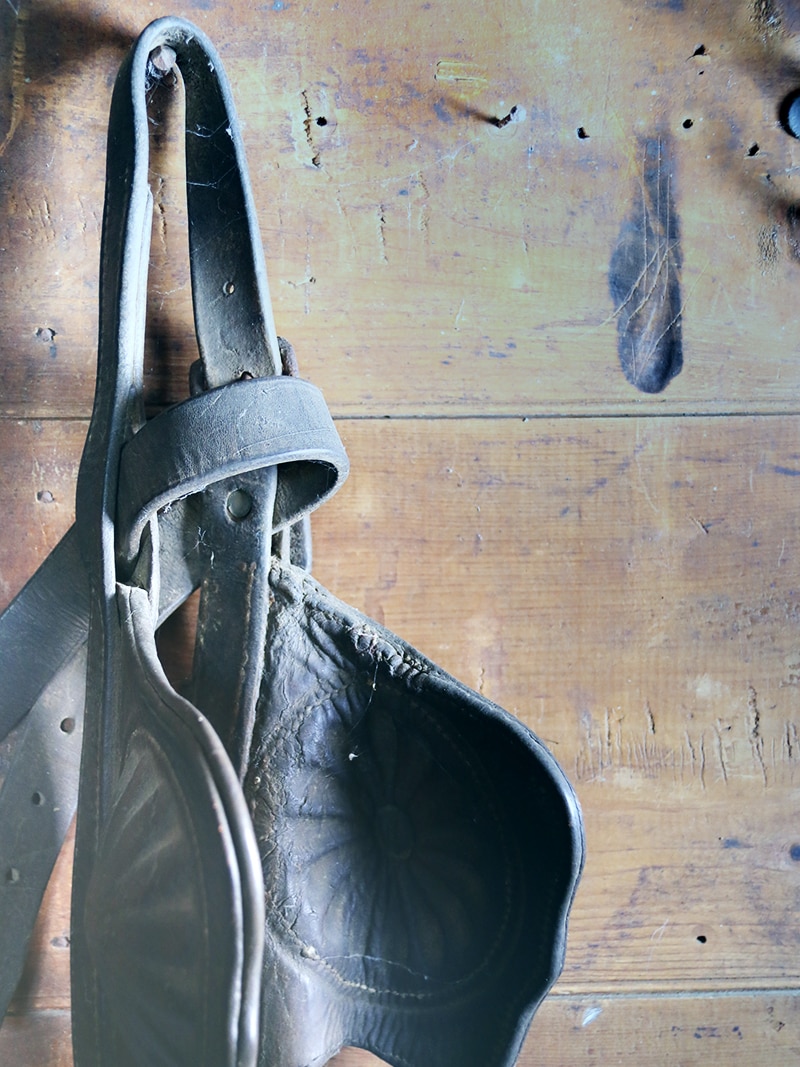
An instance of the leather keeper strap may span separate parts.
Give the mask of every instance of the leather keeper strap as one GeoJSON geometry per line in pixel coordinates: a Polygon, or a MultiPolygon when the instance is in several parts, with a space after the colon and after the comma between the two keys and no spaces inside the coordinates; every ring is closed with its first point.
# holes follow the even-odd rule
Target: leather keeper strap
{"type": "Polygon", "coordinates": [[[123,566],[134,563],[143,530],[154,512],[215,482],[267,467],[279,466],[273,530],[279,530],[318,506],[338,488],[348,473],[348,459],[320,391],[310,383],[290,376],[240,381],[196,396],[154,417],[122,448],[117,503],[118,557],[123,566]]]}

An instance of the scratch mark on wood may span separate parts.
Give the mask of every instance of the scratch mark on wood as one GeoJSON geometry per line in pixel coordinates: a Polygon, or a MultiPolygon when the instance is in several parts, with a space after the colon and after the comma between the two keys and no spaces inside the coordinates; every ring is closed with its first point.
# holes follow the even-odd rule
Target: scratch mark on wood
{"type": "Polygon", "coordinates": [[[453,85],[458,89],[461,95],[472,95],[483,90],[489,86],[489,80],[485,69],[470,61],[458,59],[440,59],[435,66],[434,80],[438,82],[453,85]]]}
{"type": "Polygon", "coordinates": [[[319,153],[315,147],[312,135],[312,118],[311,109],[308,97],[308,93],[304,90],[301,95],[305,117],[303,124],[307,143],[312,154],[311,159],[311,164],[316,168],[321,167],[321,162],[319,153]]]}
{"type": "Polygon", "coordinates": [[[748,690],[748,709],[750,717],[750,742],[754,758],[760,767],[765,787],[768,783],[766,766],[764,758],[764,740],[761,734],[761,718],[757,700],[757,694],[755,688],[751,685],[748,690]]]}
{"type": "Polygon", "coordinates": [[[723,781],[726,783],[728,782],[728,771],[721,726],[718,721],[716,730],[717,746],[717,754],[723,781]]]}
{"type": "Polygon", "coordinates": [[[751,716],[751,738],[758,741],[760,737],[760,714],[757,703],[757,694],[755,688],[751,685],[748,690],[748,706],[751,716]]]}
{"type": "Polygon", "coordinates": [[[597,1005],[586,1009],[581,1022],[581,1027],[586,1027],[596,1020],[602,1013],[603,1009],[597,1005]]]}
{"type": "Polygon", "coordinates": [[[673,199],[673,170],[666,137],[646,138],[641,143],[642,170],[641,199],[623,224],[609,267],[609,285],[617,319],[619,359],[626,379],[643,392],[654,393],[661,391],[682,369],[682,315],[680,277],[681,261],[679,226],[673,199]]]}
{"type": "Polygon", "coordinates": [[[610,711],[607,707],[605,710],[605,741],[606,749],[610,758],[612,750],[612,739],[611,728],[610,711]]]}
{"type": "Polygon", "coordinates": [[[648,724],[648,728],[651,735],[656,735],[656,725],[654,716],[648,701],[646,703],[645,708],[648,724]]]}
{"type": "Polygon", "coordinates": [[[386,237],[385,233],[386,221],[385,205],[379,205],[378,212],[378,217],[377,224],[379,245],[381,262],[385,264],[388,263],[386,237]]]}
{"type": "Polygon", "coordinates": [[[705,775],[706,761],[704,739],[704,735],[701,735],[699,748],[700,750],[699,773],[699,777],[701,788],[705,790],[706,786],[705,779],[705,775]]]}
{"type": "Polygon", "coordinates": [[[690,735],[687,729],[685,732],[685,738],[690,756],[692,768],[694,770],[697,760],[695,749],[690,735]]]}
{"type": "Polygon", "coordinates": [[[584,783],[617,780],[627,786],[643,779],[671,779],[677,787],[705,790],[748,787],[755,798],[765,789],[787,782],[794,783],[794,765],[800,746],[797,728],[792,720],[776,720],[761,708],[758,697],[749,694],[747,711],[730,719],[716,717],[703,726],[686,724],[676,735],[669,717],[662,723],[645,701],[643,708],[645,722],[638,715],[627,717],[621,707],[606,706],[594,716],[587,710],[581,716],[580,739],[575,758],[575,779],[584,783]]]}
{"type": "Polygon", "coordinates": [[[793,721],[787,721],[785,731],[785,742],[787,754],[790,761],[794,759],[800,741],[796,725],[793,721]]]}

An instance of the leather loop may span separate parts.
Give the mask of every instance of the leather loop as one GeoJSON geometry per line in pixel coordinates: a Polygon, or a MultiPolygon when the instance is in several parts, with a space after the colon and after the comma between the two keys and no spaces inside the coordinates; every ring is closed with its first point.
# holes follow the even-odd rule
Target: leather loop
{"type": "Polygon", "coordinates": [[[178,499],[197,492],[216,481],[280,464],[273,529],[277,531],[315,508],[337,490],[349,471],[347,458],[321,393],[309,382],[285,376],[241,381],[198,395],[150,419],[122,450],[117,503],[118,556],[128,566],[134,561],[144,527],[153,513],[178,499]]]}

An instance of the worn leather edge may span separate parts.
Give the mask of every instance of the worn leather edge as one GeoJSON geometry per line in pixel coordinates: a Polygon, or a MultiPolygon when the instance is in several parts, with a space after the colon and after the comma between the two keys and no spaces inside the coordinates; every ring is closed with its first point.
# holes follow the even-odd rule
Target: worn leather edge
{"type": "Polygon", "coordinates": [[[270,523],[276,532],[317,507],[340,487],[350,470],[347,457],[321,392],[309,382],[285,376],[237,381],[185,401],[150,419],[124,448],[121,455],[116,517],[118,554],[127,566],[134,560],[143,530],[153,512],[218,481],[270,466],[279,466],[275,513],[270,523]]]}

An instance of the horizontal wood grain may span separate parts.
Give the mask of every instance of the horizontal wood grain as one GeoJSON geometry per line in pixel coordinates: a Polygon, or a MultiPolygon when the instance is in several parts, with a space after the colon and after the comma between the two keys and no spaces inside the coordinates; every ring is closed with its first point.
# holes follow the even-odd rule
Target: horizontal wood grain
{"type": "MultiPolygon", "coordinates": [[[[683,1067],[727,1067],[736,1062],[752,1067],[793,1067],[800,1056],[800,1000],[792,994],[780,993],[725,997],[655,997],[627,998],[551,996],[540,1006],[518,1061],[520,1067],[602,1067],[628,1063],[649,1067],[679,1064],[683,1067]]],[[[26,1017],[10,1015],[0,1028],[0,1059],[4,1062],[43,1067],[72,1067],[68,1010],[62,1009],[26,1017]]],[[[385,1061],[363,1050],[346,1049],[329,1061],[331,1067],[375,1067],[385,1061]]]]}
{"type": "MultiPolygon", "coordinates": [[[[730,0],[702,10],[653,3],[640,10],[620,0],[581,4],[566,33],[559,9],[511,2],[492,9],[470,0],[453,12],[413,5],[387,38],[383,19],[360,3],[310,15],[297,3],[238,5],[235,21],[213,5],[187,5],[187,11],[211,34],[229,68],[243,122],[279,330],[294,341],[306,373],[322,386],[335,413],[345,414],[797,411],[800,376],[793,308],[800,275],[797,169],[800,147],[777,123],[780,103],[797,80],[791,58],[796,26],[788,15],[766,31],[748,1],[730,0]],[[664,251],[664,271],[677,277],[684,368],[662,393],[648,397],[626,381],[618,362],[618,325],[632,309],[609,275],[622,236],[639,230],[648,172],[647,145],[658,143],[677,245],[664,251]]],[[[55,12],[40,2],[23,11],[15,84],[16,126],[4,150],[0,209],[0,405],[6,414],[87,416],[94,378],[98,258],[108,84],[142,17],[117,1],[83,5],[67,0],[55,12]]],[[[192,356],[188,285],[174,176],[164,186],[154,177],[158,211],[155,255],[166,255],[167,267],[155,280],[151,310],[160,339],[153,342],[172,372],[192,356]]],[[[660,316],[658,271],[651,285],[636,298],[660,316]]],[[[182,374],[162,377],[156,398],[163,402],[181,388],[182,374]]],[[[658,248],[644,243],[644,264],[658,248]]]]}
{"type": "MultiPolygon", "coordinates": [[[[586,818],[589,858],[572,916],[567,963],[558,988],[573,993],[784,988],[798,981],[799,928],[788,919],[800,906],[800,838],[792,816],[798,783],[800,654],[796,634],[796,566],[800,553],[796,500],[800,445],[793,417],[569,420],[342,420],[338,425],[353,465],[349,482],[314,519],[316,574],[332,591],[406,637],[453,674],[518,715],[549,744],[577,788],[586,818]]],[[[0,422],[0,448],[16,462],[3,486],[2,507],[21,536],[3,540],[0,573],[9,596],[71,519],[65,498],[83,436],[80,424],[0,422]],[[46,507],[39,498],[41,488],[55,496],[46,507]]],[[[28,1002],[50,1004],[50,993],[36,989],[28,1002]]]]}
{"type": "MultiPolygon", "coordinates": [[[[645,1067],[662,1067],[666,1064],[679,1064],[683,1067],[729,1067],[733,1063],[745,1063],[750,1067],[789,1067],[800,1056],[800,1002],[795,996],[758,994],[753,996],[678,998],[670,997],[610,998],[549,997],[538,1011],[519,1059],[517,1067],[607,1067],[611,1064],[637,1063],[645,1067]]],[[[331,1067],[372,1067],[383,1061],[361,1050],[346,1049],[330,1062],[331,1067]]]]}

